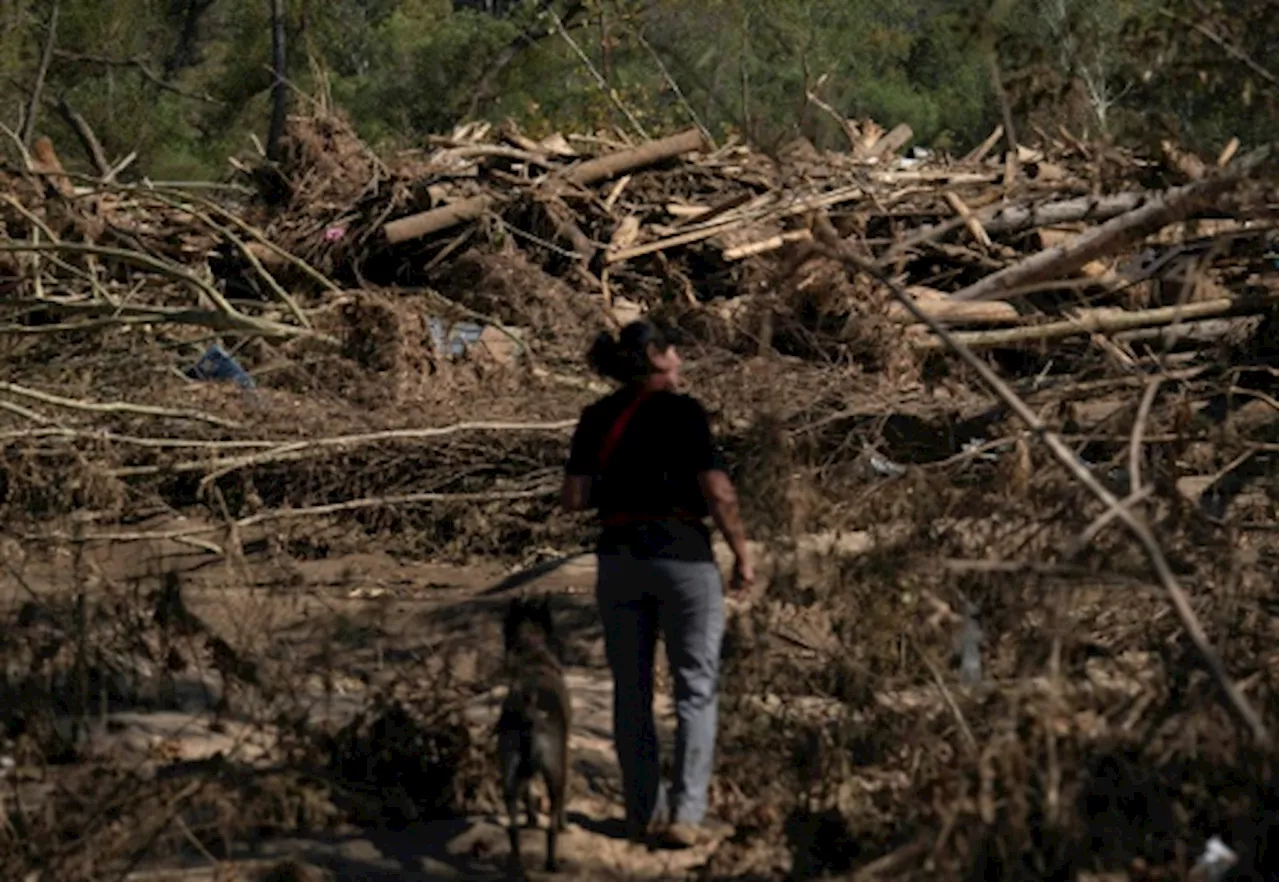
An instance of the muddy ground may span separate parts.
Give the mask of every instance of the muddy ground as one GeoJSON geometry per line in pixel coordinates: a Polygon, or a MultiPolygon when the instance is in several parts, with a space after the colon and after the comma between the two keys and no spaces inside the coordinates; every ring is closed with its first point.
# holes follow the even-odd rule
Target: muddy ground
{"type": "MultiPolygon", "coordinates": [[[[334,730],[351,723],[380,689],[431,690],[433,677],[448,681],[450,691],[464,695],[460,715],[483,752],[502,697],[500,617],[511,592],[485,593],[511,569],[497,564],[464,566],[399,560],[376,552],[281,564],[264,553],[246,555],[232,574],[221,557],[170,543],[148,542],[91,550],[75,563],[65,555],[33,555],[24,561],[21,579],[4,580],[3,614],[25,627],[65,601],[65,586],[78,567],[98,585],[154,593],[160,572],[178,576],[184,608],[211,632],[224,636],[244,655],[279,660],[294,673],[309,671],[287,703],[307,707],[306,716],[318,727],[334,730]]],[[[381,795],[374,825],[339,823],[320,833],[235,838],[219,856],[189,846],[128,874],[135,879],[248,878],[286,856],[325,869],[341,879],[508,879],[506,834],[500,818],[491,812],[443,820],[413,820],[414,809],[381,795]]],[[[571,745],[574,767],[569,832],[562,837],[563,878],[600,879],[677,878],[706,861],[712,845],[681,853],[652,852],[623,838],[616,763],[611,749],[611,688],[592,596],[594,561],[586,555],[536,582],[536,590],[551,592],[565,648],[575,716],[571,745]]],[[[112,762],[145,775],[216,762],[263,770],[281,759],[283,736],[268,720],[262,698],[251,686],[228,707],[218,705],[227,680],[202,664],[196,639],[187,648],[194,662],[175,678],[172,696],[124,708],[116,695],[99,704],[94,695],[86,732],[73,736],[77,763],[112,762]]],[[[656,708],[667,751],[675,722],[670,702],[664,692],[656,708]]],[[[525,831],[530,867],[539,866],[544,844],[542,832],[525,831]]],[[[18,789],[45,777],[20,763],[8,772],[18,789]]],[[[482,773],[486,801],[492,802],[494,782],[482,773]]],[[[119,594],[110,587],[91,604],[119,594]]],[[[60,714],[59,728],[70,726],[71,715],[60,714]]]]}

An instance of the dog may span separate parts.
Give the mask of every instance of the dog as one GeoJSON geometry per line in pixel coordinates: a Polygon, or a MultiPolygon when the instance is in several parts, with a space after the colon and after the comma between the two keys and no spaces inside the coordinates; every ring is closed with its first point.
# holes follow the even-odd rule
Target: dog
{"type": "Polygon", "coordinates": [[[547,789],[550,805],[548,824],[545,870],[557,872],[557,833],[564,831],[569,767],[568,740],[572,714],[571,701],[564,678],[560,650],[547,597],[539,599],[518,598],[512,601],[504,618],[503,633],[508,690],[497,725],[498,747],[502,786],[508,815],[511,858],[516,870],[523,876],[518,819],[519,803],[523,796],[529,828],[536,829],[538,817],[532,789],[533,778],[541,776],[547,789]]]}

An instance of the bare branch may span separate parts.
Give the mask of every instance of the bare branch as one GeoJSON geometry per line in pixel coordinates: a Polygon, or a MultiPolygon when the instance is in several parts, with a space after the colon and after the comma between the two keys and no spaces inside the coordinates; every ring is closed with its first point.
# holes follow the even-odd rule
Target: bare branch
{"type": "Polygon", "coordinates": [[[130,67],[136,69],[147,81],[164,90],[179,96],[221,106],[224,102],[207,94],[198,94],[186,91],[164,80],[162,76],[150,68],[146,60],[140,57],[120,59],[59,49],[54,49],[54,56],[64,60],[113,67],[130,67]]]}
{"type": "Polygon", "coordinates": [[[1189,20],[1167,9],[1157,9],[1159,13],[1195,30],[1223,50],[1226,54],[1245,65],[1251,71],[1261,77],[1273,86],[1278,83],[1275,74],[1258,63],[1239,47],[1229,43],[1201,22],[1189,20]]]}
{"type": "Polygon", "coordinates": [[[65,97],[57,102],[56,106],[59,113],[78,138],[86,154],[101,178],[105,179],[112,172],[112,167],[96,135],[83,116],[73,109],[65,97]]]}
{"type": "Polygon", "coordinates": [[[35,134],[35,128],[47,73],[54,50],[59,12],[59,1],[54,0],[51,10],[45,41],[35,81],[31,91],[20,134],[21,140],[25,146],[30,147],[35,134]]]}
{"type": "MultiPolygon", "coordinates": [[[[558,488],[546,487],[529,490],[462,493],[420,493],[361,498],[334,503],[305,507],[264,511],[231,522],[231,526],[238,529],[278,520],[319,516],[363,509],[447,502],[477,502],[527,499],[552,496],[558,493],[558,488]]],[[[181,538],[226,531],[228,524],[219,524],[179,528],[168,531],[88,533],[76,536],[57,531],[36,535],[27,534],[21,538],[31,541],[52,541],[82,543],[152,541],[181,538]]]]}
{"type": "Polygon", "coordinates": [[[1181,624],[1227,701],[1227,705],[1251,734],[1259,748],[1270,754],[1276,754],[1276,739],[1228,673],[1220,657],[1212,645],[1153,532],[1143,517],[1132,510],[1107,489],[1055,432],[982,360],[967,346],[957,341],[945,327],[919,307],[904,288],[877,266],[861,257],[845,245],[824,213],[817,217],[815,231],[827,255],[844,263],[848,269],[867,273],[887,285],[899,302],[943,341],[1032,432],[1039,436],[1056,460],[1082,485],[1122,520],[1142,546],[1181,624]]]}
{"type": "Polygon", "coordinates": [[[199,411],[183,409],[174,409],[123,402],[94,402],[68,398],[48,393],[5,381],[0,381],[0,391],[70,410],[98,413],[122,413],[197,421],[227,428],[238,428],[239,423],[199,411]]]}

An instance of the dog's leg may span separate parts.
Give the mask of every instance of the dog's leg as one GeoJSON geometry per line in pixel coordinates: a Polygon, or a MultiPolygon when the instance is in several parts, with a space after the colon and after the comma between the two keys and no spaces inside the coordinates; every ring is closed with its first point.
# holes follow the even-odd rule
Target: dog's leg
{"type": "Polygon", "coordinates": [[[518,738],[513,738],[511,733],[504,733],[500,738],[499,747],[502,758],[502,782],[508,818],[508,829],[511,865],[518,877],[523,877],[523,864],[520,851],[519,806],[522,790],[520,776],[522,765],[518,738]]]}
{"type": "Polygon", "coordinates": [[[531,829],[536,829],[538,825],[538,812],[532,785],[532,779],[525,782],[524,789],[524,799],[527,817],[526,822],[526,828],[531,829]]]}
{"type": "Polygon", "coordinates": [[[554,823],[560,831],[565,831],[567,824],[566,820],[568,792],[568,764],[566,755],[562,755],[559,764],[558,773],[558,797],[556,801],[558,809],[553,807],[553,815],[550,821],[554,823]]]}
{"type": "Polygon", "coordinates": [[[562,760],[557,768],[544,769],[544,778],[549,796],[550,808],[547,830],[547,852],[545,869],[549,872],[557,872],[559,864],[557,857],[557,843],[558,833],[565,828],[565,811],[564,764],[562,760]]]}
{"type": "Polygon", "coordinates": [[[510,861],[513,869],[518,875],[523,875],[523,863],[521,855],[520,830],[518,815],[518,794],[514,789],[507,799],[508,823],[508,831],[510,851],[510,861]]]}
{"type": "Polygon", "coordinates": [[[569,745],[570,731],[572,724],[571,705],[566,691],[564,699],[565,715],[563,731],[556,747],[556,760],[553,770],[556,774],[557,780],[556,788],[557,794],[550,822],[555,824],[560,831],[564,831],[567,825],[566,821],[570,767],[569,745]]]}

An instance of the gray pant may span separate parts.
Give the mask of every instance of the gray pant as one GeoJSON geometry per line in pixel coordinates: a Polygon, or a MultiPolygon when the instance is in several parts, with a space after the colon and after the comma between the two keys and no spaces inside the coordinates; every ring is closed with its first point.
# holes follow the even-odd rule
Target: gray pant
{"type": "Polygon", "coordinates": [[[668,811],[672,822],[699,824],[705,815],[716,740],[719,658],[725,623],[721,576],[715,563],[637,559],[624,552],[600,556],[596,594],[603,626],[606,653],[614,679],[614,740],[621,771],[628,822],[641,825],[668,811]],[[661,628],[674,685],[677,725],[672,786],[668,795],[660,785],[658,747],[653,710],[653,674],[656,639],[661,628]]]}

